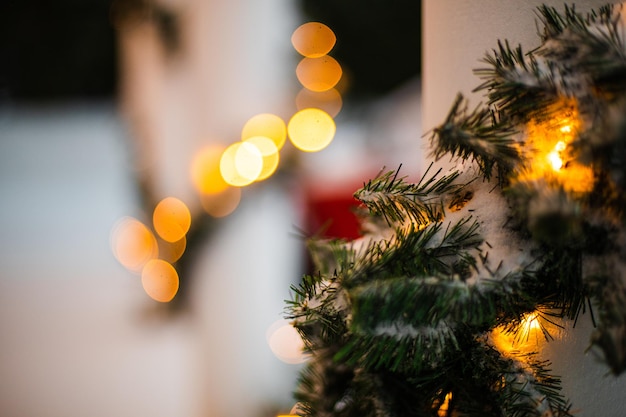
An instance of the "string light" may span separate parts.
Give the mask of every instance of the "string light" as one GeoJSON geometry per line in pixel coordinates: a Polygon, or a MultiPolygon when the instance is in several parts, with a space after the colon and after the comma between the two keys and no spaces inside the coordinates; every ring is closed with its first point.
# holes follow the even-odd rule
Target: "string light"
{"type": "Polygon", "coordinates": [[[264,180],[270,177],[277,169],[279,162],[279,154],[278,149],[272,140],[264,136],[254,136],[244,140],[244,142],[254,145],[258,150],[262,158],[262,167],[260,172],[257,176],[256,181],[264,180]]]}
{"type": "Polygon", "coordinates": [[[335,87],[340,80],[343,72],[339,63],[331,56],[326,55],[318,58],[310,58],[306,57],[301,60],[296,69],[296,75],[300,83],[306,88],[312,91],[319,92],[325,91],[335,87]]]}
{"type": "Polygon", "coordinates": [[[452,397],[452,392],[448,392],[445,397],[443,402],[439,408],[437,413],[438,417],[445,417],[449,416],[449,408],[452,397]]]}
{"type": "Polygon", "coordinates": [[[553,170],[558,172],[563,166],[563,161],[561,157],[561,153],[565,150],[566,146],[565,141],[559,141],[555,146],[553,151],[549,152],[547,158],[551,165],[553,170]]]}
{"type": "Polygon", "coordinates": [[[160,302],[168,302],[172,300],[178,291],[179,285],[179,278],[177,272],[171,264],[161,259],[153,259],[144,266],[141,276],[142,285],[146,293],[154,300],[160,302]]]}
{"type": "Polygon", "coordinates": [[[220,160],[220,171],[224,180],[230,185],[238,187],[246,186],[252,183],[257,179],[261,172],[263,167],[263,158],[258,148],[250,143],[242,142],[236,142],[229,146],[224,152],[220,160]]]}
{"type": "Polygon", "coordinates": [[[298,332],[290,323],[285,320],[279,320],[271,325],[267,331],[267,341],[271,350],[277,358],[286,363],[291,364],[298,364],[307,360],[307,356],[304,352],[304,344],[298,332]]]}
{"type": "Polygon", "coordinates": [[[336,37],[334,33],[329,27],[322,23],[318,22],[308,22],[298,27],[292,34],[291,41],[294,48],[303,56],[313,58],[320,57],[329,53],[336,43],[336,37]]]}
{"type": "Polygon", "coordinates": [[[289,138],[295,147],[306,152],[317,152],[327,147],[333,139],[336,131],[336,126],[332,117],[322,110],[313,108],[307,108],[299,111],[293,115],[288,124],[288,134],[289,138]]]}
{"type": "Polygon", "coordinates": [[[546,180],[555,184],[572,193],[586,193],[592,190],[594,183],[594,177],[592,168],[577,160],[570,145],[575,142],[581,122],[575,101],[567,99],[563,99],[548,109],[547,114],[552,114],[553,117],[530,121],[527,125],[527,142],[530,150],[526,156],[529,162],[516,178],[517,181],[530,182],[541,180],[546,180]]]}
{"type": "MultiPolygon", "coordinates": [[[[261,113],[250,118],[243,126],[240,141],[225,147],[216,143],[199,150],[191,159],[189,175],[204,211],[214,217],[223,217],[232,213],[237,207],[241,199],[241,187],[269,178],[277,170],[280,159],[280,152],[288,137],[296,148],[305,152],[317,152],[328,146],[334,138],[336,127],[333,119],[339,112],[342,106],[341,94],[335,87],[344,75],[340,64],[328,54],[336,44],[336,36],[328,26],[318,22],[307,22],[293,32],[291,40],[295,50],[304,57],[296,68],[296,75],[304,87],[296,99],[297,112],[291,117],[288,124],[279,116],[269,113],[261,113]]],[[[141,274],[143,288],[150,297],[160,302],[169,302],[178,291],[179,279],[173,264],[183,256],[187,245],[186,235],[191,227],[191,214],[186,204],[173,197],[167,197],[159,202],[153,210],[152,223],[155,233],[137,219],[127,217],[118,222],[111,231],[111,247],[114,255],[122,265],[132,272],[141,274]]],[[[282,333],[295,331],[290,325],[274,334],[274,338],[286,337],[282,333]]],[[[290,360],[301,361],[301,356],[295,355],[290,360]]]]}
{"type": "Polygon", "coordinates": [[[276,115],[269,113],[262,113],[252,117],[243,125],[241,136],[242,142],[252,137],[263,136],[272,140],[279,151],[283,146],[286,140],[286,125],[282,118],[276,115]]]}
{"type": "Polygon", "coordinates": [[[191,214],[185,203],[178,199],[173,197],[167,197],[160,201],[156,206],[153,212],[153,223],[155,230],[160,237],[166,241],[171,242],[176,242],[182,239],[189,230],[191,223],[191,214]]]}
{"type": "Polygon", "coordinates": [[[193,156],[190,168],[190,176],[193,184],[200,195],[207,195],[218,194],[226,190],[229,186],[227,182],[223,178],[220,171],[220,159],[226,147],[215,144],[207,147],[200,150],[193,156]]]}
{"type": "Polygon", "coordinates": [[[114,226],[111,233],[111,245],[112,251],[116,259],[126,268],[130,271],[136,273],[140,273],[144,265],[149,261],[159,256],[159,248],[154,234],[140,221],[131,217],[125,217],[120,220],[114,226]]]}

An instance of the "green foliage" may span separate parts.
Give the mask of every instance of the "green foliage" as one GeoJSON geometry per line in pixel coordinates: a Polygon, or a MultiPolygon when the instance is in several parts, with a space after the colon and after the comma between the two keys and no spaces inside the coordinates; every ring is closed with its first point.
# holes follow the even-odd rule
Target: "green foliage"
{"type": "Polygon", "coordinates": [[[459,93],[444,123],[432,131],[431,142],[433,146],[433,156],[438,159],[446,155],[465,160],[470,158],[477,163],[483,175],[487,180],[491,177],[494,166],[498,166],[500,176],[510,171],[519,160],[519,156],[515,146],[514,136],[515,132],[514,128],[504,120],[500,120],[494,112],[487,108],[477,108],[468,113],[466,100],[459,93]]]}
{"type": "Polygon", "coordinates": [[[504,40],[484,61],[487,66],[476,71],[482,81],[476,91],[485,93],[489,101],[469,112],[466,100],[459,94],[444,122],[433,130],[430,139],[434,158],[450,157],[462,161],[467,171],[431,172],[432,164],[417,184],[408,183],[397,171],[383,172],[354,194],[363,206],[364,237],[353,242],[312,240],[309,244],[317,270],[295,286],[286,310],[311,356],[295,393],[303,416],[336,417],[479,416],[570,416],[570,403],[560,395],[560,381],[534,353],[509,352],[495,346],[495,329],[513,334],[517,340],[524,337],[517,329],[530,312],[537,316],[546,339],[551,339],[550,329],[566,319],[575,320],[593,304],[598,313],[598,326],[591,341],[616,375],[626,368],[626,294],[621,272],[626,270],[621,251],[625,237],[624,190],[626,183],[622,158],[625,146],[626,69],[617,10],[609,5],[585,15],[566,5],[564,14],[545,6],[538,8],[542,45],[528,53],[504,40]],[[534,164],[523,138],[527,121],[556,119],[562,99],[574,100],[581,115],[581,127],[576,131],[564,172],[577,163],[593,175],[590,190],[566,186],[557,178],[529,178],[521,175],[534,164]],[[494,229],[490,215],[470,209],[475,198],[486,198],[485,188],[508,204],[506,231],[523,245],[495,249],[490,243],[494,229]],[[515,259],[522,253],[525,260],[493,259],[492,252],[515,259]]]}

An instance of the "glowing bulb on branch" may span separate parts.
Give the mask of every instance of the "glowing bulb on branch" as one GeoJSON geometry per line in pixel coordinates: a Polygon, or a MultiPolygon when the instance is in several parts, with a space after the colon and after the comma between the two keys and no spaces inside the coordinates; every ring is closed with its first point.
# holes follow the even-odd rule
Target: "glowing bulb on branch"
{"type": "Polygon", "coordinates": [[[451,414],[450,413],[449,408],[450,410],[450,402],[452,398],[452,392],[448,392],[445,397],[442,404],[438,410],[438,414],[437,412],[438,417],[446,417],[451,414]]]}
{"type": "Polygon", "coordinates": [[[565,142],[559,140],[555,146],[553,151],[549,152],[547,156],[549,162],[551,166],[554,171],[559,171],[563,165],[563,161],[561,157],[561,153],[565,150],[566,146],[565,142]]]}

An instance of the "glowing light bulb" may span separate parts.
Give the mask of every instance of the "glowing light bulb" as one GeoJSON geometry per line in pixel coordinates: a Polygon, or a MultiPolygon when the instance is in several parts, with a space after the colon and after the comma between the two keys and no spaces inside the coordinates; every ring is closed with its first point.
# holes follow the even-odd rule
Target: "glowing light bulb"
{"type": "Polygon", "coordinates": [[[267,341],[270,348],[277,358],[286,363],[291,364],[297,364],[306,361],[307,355],[303,352],[304,344],[298,332],[290,323],[285,320],[279,320],[271,325],[267,332],[267,341]]]}
{"type": "Polygon", "coordinates": [[[326,55],[318,58],[303,58],[296,68],[296,75],[301,84],[306,88],[313,91],[319,92],[328,90],[336,86],[342,76],[342,69],[339,63],[332,57],[326,55]]]}
{"type": "Polygon", "coordinates": [[[558,152],[554,151],[550,152],[547,156],[548,161],[549,161],[551,166],[554,171],[558,171],[562,168],[563,162],[558,153],[558,152]]]}
{"type": "Polygon", "coordinates": [[[540,329],[540,325],[538,320],[538,316],[535,312],[530,314],[526,315],[523,319],[520,327],[529,331],[532,330],[540,329]]]}
{"type": "Polygon", "coordinates": [[[191,179],[197,191],[201,194],[219,194],[230,186],[224,180],[220,172],[220,159],[224,151],[225,147],[218,145],[213,145],[200,150],[194,156],[192,160],[190,172],[191,179]]]}
{"type": "Polygon", "coordinates": [[[145,291],[150,297],[156,301],[163,302],[168,302],[172,300],[178,291],[179,285],[179,279],[178,274],[171,264],[161,259],[154,259],[145,264],[141,274],[142,284],[145,291]]]}
{"type": "Polygon", "coordinates": [[[308,57],[319,57],[327,54],[334,46],[336,42],[336,37],[333,31],[327,26],[319,22],[308,22],[298,27],[293,33],[291,39],[292,44],[296,50],[302,55],[308,57]]]}
{"type": "Polygon", "coordinates": [[[136,219],[131,217],[123,217],[113,228],[111,234],[111,248],[116,259],[126,268],[132,272],[139,273],[145,264],[149,261],[159,256],[159,250],[156,238],[153,234],[143,223],[136,219]]]}
{"type": "Polygon", "coordinates": [[[547,154],[547,158],[551,166],[554,171],[559,171],[563,165],[563,161],[560,155],[561,152],[565,150],[566,146],[565,142],[559,141],[555,146],[554,150],[547,154]]]}
{"type": "Polygon", "coordinates": [[[452,392],[448,392],[446,395],[442,404],[438,410],[438,414],[437,412],[438,417],[447,417],[449,414],[449,405],[452,398],[452,392]]]}
{"type": "Polygon", "coordinates": [[[336,130],[336,126],[334,120],[325,112],[319,109],[313,108],[310,108],[301,110],[293,115],[289,122],[287,127],[289,137],[294,146],[303,151],[308,152],[316,152],[322,150],[330,144],[334,137],[336,130]]]}
{"type": "Polygon", "coordinates": [[[176,242],[180,240],[185,236],[189,229],[191,224],[191,214],[185,203],[178,199],[173,197],[167,197],[158,203],[153,212],[153,223],[155,230],[160,237],[166,241],[171,242],[176,242]]]}
{"type": "Polygon", "coordinates": [[[220,160],[220,171],[224,180],[232,186],[241,187],[248,185],[255,181],[261,173],[263,166],[263,158],[257,147],[250,143],[242,142],[236,142],[228,147],[224,152],[220,160]]]}
{"type": "Polygon", "coordinates": [[[277,169],[279,162],[279,156],[278,149],[272,140],[263,136],[254,136],[245,140],[244,142],[249,143],[256,146],[262,157],[262,168],[255,181],[260,181],[269,178],[277,169]]]}
{"type": "Polygon", "coordinates": [[[241,139],[244,141],[249,138],[257,136],[263,136],[271,139],[275,144],[277,149],[280,150],[283,146],[286,140],[287,133],[286,129],[286,125],[282,118],[276,115],[269,113],[262,113],[254,116],[246,122],[242,129],[241,139]]]}

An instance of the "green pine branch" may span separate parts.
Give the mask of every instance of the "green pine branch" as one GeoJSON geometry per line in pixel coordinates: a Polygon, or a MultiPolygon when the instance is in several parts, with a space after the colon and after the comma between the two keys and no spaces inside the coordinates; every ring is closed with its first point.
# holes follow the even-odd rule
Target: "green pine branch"
{"type": "Polygon", "coordinates": [[[511,171],[518,162],[520,158],[514,138],[516,132],[506,119],[501,118],[489,108],[477,107],[472,111],[468,111],[467,101],[460,93],[456,98],[443,124],[434,129],[430,138],[433,149],[433,155],[437,160],[446,155],[464,160],[470,159],[476,162],[484,178],[490,179],[493,174],[494,167],[498,167],[498,175],[500,179],[505,178],[505,174],[511,171]]]}
{"type": "Polygon", "coordinates": [[[429,167],[418,184],[411,184],[407,182],[405,177],[398,177],[399,170],[382,173],[368,182],[359,190],[355,193],[354,197],[366,206],[371,216],[382,216],[389,226],[408,220],[417,227],[422,226],[434,221],[439,221],[443,216],[443,196],[450,194],[458,193],[464,186],[453,182],[461,175],[456,171],[440,177],[441,169],[429,178],[425,178],[431,168],[429,167]]]}

